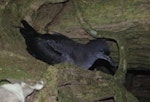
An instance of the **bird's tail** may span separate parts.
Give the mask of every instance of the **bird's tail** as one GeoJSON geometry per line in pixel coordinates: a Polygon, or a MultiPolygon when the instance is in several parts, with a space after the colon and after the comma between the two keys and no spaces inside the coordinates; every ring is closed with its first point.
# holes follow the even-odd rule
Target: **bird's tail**
{"type": "Polygon", "coordinates": [[[18,27],[20,28],[20,32],[23,36],[24,38],[34,35],[38,34],[37,33],[33,27],[29,25],[27,21],[23,20],[21,22],[23,26],[24,27],[18,27]]]}

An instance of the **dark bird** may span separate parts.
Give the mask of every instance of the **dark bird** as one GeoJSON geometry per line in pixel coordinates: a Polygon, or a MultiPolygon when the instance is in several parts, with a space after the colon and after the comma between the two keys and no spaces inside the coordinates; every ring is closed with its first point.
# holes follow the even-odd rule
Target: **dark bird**
{"type": "Polygon", "coordinates": [[[83,68],[88,69],[93,65],[96,60],[101,59],[105,60],[106,61],[111,65],[114,66],[114,64],[111,58],[109,57],[110,51],[109,52],[109,47],[104,39],[100,39],[100,38],[93,40],[90,41],[86,44],[82,44],[78,43],[67,37],[63,35],[58,33],[50,34],[41,34],[39,33],[24,20],[20,21],[23,25],[23,27],[18,27],[20,28],[20,32],[24,38],[26,43],[27,49],[27,50],[30,54],[36,58],[41,60],[51,65],[57,64],[63,62],[65,62],[72,63],[83,68]]]}

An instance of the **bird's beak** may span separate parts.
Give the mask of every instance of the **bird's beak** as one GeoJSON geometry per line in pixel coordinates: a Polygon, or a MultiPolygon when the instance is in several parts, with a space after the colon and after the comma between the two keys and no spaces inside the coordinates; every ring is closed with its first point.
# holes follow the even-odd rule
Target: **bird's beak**
{"type": "Polygon", "coordinates": [[[97,58],[98,57],[100,59],[102,59],[108,62],[109,62],[109,63],[112,67],[116,67],[116,64],[115,63],[110,56],[106,55],[102,53],[103,54],[98,54],[97,58]]]}

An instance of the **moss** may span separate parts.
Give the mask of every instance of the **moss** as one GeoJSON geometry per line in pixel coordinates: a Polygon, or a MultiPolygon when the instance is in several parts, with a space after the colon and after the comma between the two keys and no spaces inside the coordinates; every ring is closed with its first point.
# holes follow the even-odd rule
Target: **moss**
{"type": "Polygon", "coordinates": [[[120,22],[128,20],[133,20],[143,18],[148,18],[150,17],[148,8],[145,7],[143,6],[148,4],[145,4],[150,2],[147,0],[145,0],[145,2],[144,4],[142,0],[134,1],[136,0],[125,0],[127,1],[121,0],[110,0],[112,1],[107,0],[103,1],[104,0],[95,0],[95,2],[91,1],[84,3],[86,2],[82,2],[81,9],[83,13],[83,15],[86,19],[86,20],[92,24],[97,25],[102,24],[100,25],[107,24],[108,24],[120,22]]]}
{"type": "MultiPolygon", "coordinates": [[[[0,49],[0,79],[5,78],[22,79],[27,79],[36,80],[40,78],[42,73],[42,71],[43,73],[45,69],[46,71],[47,65],[47,64],[39,62],[35,59],[33,59],[28,56],[28,58],[26,54],[22,55],[7,51],[1,51],[0,49]]],[[[19,49],[18,49],[19,51],[21,50],[19,49]]]]}
{"type": "Polygon", "coordinates": [[[70,87],[66,87],[66,88],[59,89],[58,94],[59,92],[58,101],[59,102],[71,102],[69,101],[74,102],[81,102],[74,96],[76,95],[73,95],[72,89],[70,87]]]}
{"type": "Polygon", "coordinates": [[[58,72],[57,68],[51,68],[51,66],[50,66],[47,71],[45,79],[46,77],[47,81],[47,84],[49,89],[51,89],[50,92],[51,95],[56,95],[57,93],[57,82],[58,84],[57,80],[57,76],[58,72]]]}
{"type": "Polygon", "coordinates": [[[32,75],[22,68],[20,68],[16,66],[6,66],[8,67],[4,66],[0,66],[0,79],[10,78],[17,79],[27,79],[32,78],[32,75]]]}

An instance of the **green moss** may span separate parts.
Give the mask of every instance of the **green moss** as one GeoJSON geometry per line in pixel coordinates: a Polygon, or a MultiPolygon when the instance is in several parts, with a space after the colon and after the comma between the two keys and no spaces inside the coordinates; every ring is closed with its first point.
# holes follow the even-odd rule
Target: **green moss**
{"type": "Polygon", "coordinates": [[[50,90],[51,88],[50,94],[52,95],[56,95],[57,93],[57,75],[58,69],[56,68],[51,68],[51,66],[50,66],[47,71],[48,72],[44,74],[46,74],[47,84],[49,86],[47,86],[50,90]]]}
{"type": "Polygon", "coordinates": [[[145,0],[145,2],[144,4],[142,0],[135,1],[137,0],[125,0],[127,1],[121,0],[104,0],[106,1],[100,0],[95,0],[95,2],[85,2],[87,3],[82,2],[81,9],[83,13],[83,15],[89,22],[97,25],[102,24],[108,24],[115,23],[128,20],[133,20],[142,18],[146,18],[150,17],[148,7],[143,7],[148,4],[145,4],[150,2],[147,0],[147,1],[145,0]]]}
{"type": "MultiPolygon", "coordinates": [[[[47,64],[39,62],[35,59],[29,58],[32,56],[29,56],[25,55],[25,51],[24,53],[23,51],[24,55],[19,54],[20,53],[16,53],[18,54],[12,52],[6,51],[5,50],[3,51],[0,50],[0,79],[2,78],[6,78],[23,79],[31,79],[35,80],[40,78],[40,76],[45,69],[46,71],[47,65],[47,64]]],[[[18,47],[18,52],[20,51],[21,51],[18,47]]]]}
{"type": "Polygon", "coordinates": [[[69,87],[64,88],[59,90],[58,102],[71,102],[69,101],[74,102],[79,102],[79,100],[74,96],[76,95],[73,95],[72,89],[69,87]]]}
{"type": "Polygon", "coordinates": [[[17,79],[27,79],[32,77],[32,75],[22,68],[20,68],[16,66],[0,66],[0,79],[10,78],[17,79]]]}

